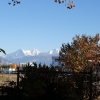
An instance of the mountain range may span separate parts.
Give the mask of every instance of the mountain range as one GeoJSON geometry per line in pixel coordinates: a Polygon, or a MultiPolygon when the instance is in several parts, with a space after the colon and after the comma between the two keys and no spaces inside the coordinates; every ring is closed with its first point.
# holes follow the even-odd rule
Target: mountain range
{"type": "Polygon", "coordinates": [[[17,51],[16,49],[16,51],[9,54],[7,54],[3,56],[0,57],[0,58],[2,62],[2,64],[6,64],[13,63],[17,64],[22,63],[32,62],[36,62],[37,64],[41,63],[44,64],[45,62],[46,65],[50,65],[52,62],[52,56],[59,56],[59,49],[54,49],[47,52],[41,52],[38,50],[37,49],[31,50],[18,49],[17,51]]]}

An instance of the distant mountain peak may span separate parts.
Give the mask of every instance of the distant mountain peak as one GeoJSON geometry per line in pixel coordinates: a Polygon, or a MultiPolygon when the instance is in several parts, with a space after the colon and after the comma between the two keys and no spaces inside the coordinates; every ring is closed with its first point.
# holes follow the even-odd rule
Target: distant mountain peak
{"type": "Polygon", "coordinates": [[[53,49],[48,52],[50,54],[59,54],[59,49],[53,49]]]}
{"type": "Polygon", "coordinates": [[[20,58],[27,56],[32,56],[43,55],[41,56],[45,55],[49,55],[47,54],[52,55],[58,54],[57,55],[59,54],[59,49],[53,49],[46,53],[43,53],[39,51],[39,50],[35,48],[36,49],[30,50],[18,49],[18,50],[12,53],[5,55],[4,58],[12,59],[11,58],[13,59],[20,58]]]}
{"type": "Polygon", "coordinates": [[[32,51],[31,49],[31,54],[33,55],[37,55],[42,52],[38,51],[40,50],[34,49],[32,51]]]}
{"type": "Polygon", "coordinates": [[[4,62],[10,62],[11,60],[11,63],[18,63],[16,64],[30,62],[34,62],[34,61],[38,63],[42,63],[51,64],[52,62],[52,56],[58,56],[59,54],[59,49],[53,49],[48,52],[41,52],[37,49],[30,50],[18,49],[18,50],[12,53],[8,54],[3,57],[3,60],[4,62]],[[4,60],[5,58],[7,61],[4,60]]]}
{"type": "Polygon", "coordinates": [[[25,49],[19,49],[16,51],[23,51],[25,49]]]}

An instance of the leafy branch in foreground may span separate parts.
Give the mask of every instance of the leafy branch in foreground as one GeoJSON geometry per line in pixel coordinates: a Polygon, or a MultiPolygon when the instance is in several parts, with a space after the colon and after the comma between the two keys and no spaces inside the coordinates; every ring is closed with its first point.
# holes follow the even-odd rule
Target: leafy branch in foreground
{"type": "Polygon", "coordinates": [[[0,47],[0,52],[4,53],[5,54],[7,53],[2,49],[0,47]]]}

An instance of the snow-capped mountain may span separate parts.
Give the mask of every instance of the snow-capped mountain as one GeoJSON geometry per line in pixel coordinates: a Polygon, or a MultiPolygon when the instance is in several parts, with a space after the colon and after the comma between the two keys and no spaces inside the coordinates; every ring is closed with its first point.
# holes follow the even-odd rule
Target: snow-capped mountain
{"type": "Polygon", "coordinates": [[[21,49],[21,50],[25,56],[34,56],[39,54],[40,52],[40,51],[36,49],[32,50],[25,50],[21,49]]]}
{"type": "Polygon", "coordinates": [[[41,52],[39,50],[35,49],[33,50],[31,50],[31,54],[32,56],[39,55],[41,52]]]}
{"type": "Polygon", "coordinates": [[[52,50],[51,50],[47,53],[50,54],[59,54],[59,49],[54,49],[52,50]]]}
{"type": "Polygon", "coordinates": [[[8,54],[7,54],[1,57],[8,59],[12,59],[24,57],[25,55],[23,51],[23,49],[18,49],[18,50],[12,53],[8,54]]]}
{"type": "Polygon", "coordinates": [[[34,61],[38,63],[42,63],[51,64],[52,62],[52,56],[58,56],[59,54],[59,49],[55,49],[51,50],[48,52],[40,52],[40,51],[36,49],[30,50],[18,49],[18,50],[12,53],[8,54],[4,56],[2,56],[2,58],[7,60],[11,62],[9,63],[13,62],[11,63],[18,63],[16,64],[21,63],[30,62],[34,62],[34,61]]]}
{"type": "Polygon", "coordinates": [[[39,55],[37,56],[42,55],[50,55],[59,54],[59,49],[55,49],[48,51],[50,52],[44,53],[43,53],[36,49],[32,50],[28,50],[18,49],[18,50],[12,53],[5,55],[4,58],[6,58],[10,59],[8,58],[12,59],[21,58],[27,56],[36,56],[39,55]]]}
{"type": "Polygon", "coordinates": [[[35,56],[39,54],[40,52],[40,51],[36,49],[32,50],[28,50],[18,49],[18,50],[12,53],[8,54],[4,56],[3,57],[3,58],[12,59],[21,58],[27,56],[35,56]]]}

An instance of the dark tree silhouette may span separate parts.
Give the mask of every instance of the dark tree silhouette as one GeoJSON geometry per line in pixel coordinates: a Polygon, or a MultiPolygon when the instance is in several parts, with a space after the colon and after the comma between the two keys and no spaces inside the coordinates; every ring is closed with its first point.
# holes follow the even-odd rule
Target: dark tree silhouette
{"type": "Polygon", "coordinates": [[[5,54],[7,53],[2,49],[0,47],[0,52],[4,53],[5,54]]]}
{"type": "Polygon", "coordinates": [[[25,93],[28,98],[32,98],[36,100],[44,99],[45,100],[52,100],[50,99],[54,100],[56,99],[63,100],[67,100],[65,99],[70,100],[70,99],[72,100],[78,96],[76,93],[77,93],[75,88],[74,89],[73,79],[71,77],[67,78],[66,75],[67,74],[61,73],[64,71],[60,70],[57,70],[56,72],[56,68],[52,66],[49,67],[44,64],[43,66],[41,65],[40,67],[40,65],[32,67],[33,66],[28,66],[24,68],[25,73],[24,77],[21,77],[20,86],[25,92],[25,93]]]}
{"type": "Polygon", "coordinates": [[[17,0],[13,0],[7,3],[10,5],[12,4],[14,6],[21,3],[21,2],[17,0]]]}

